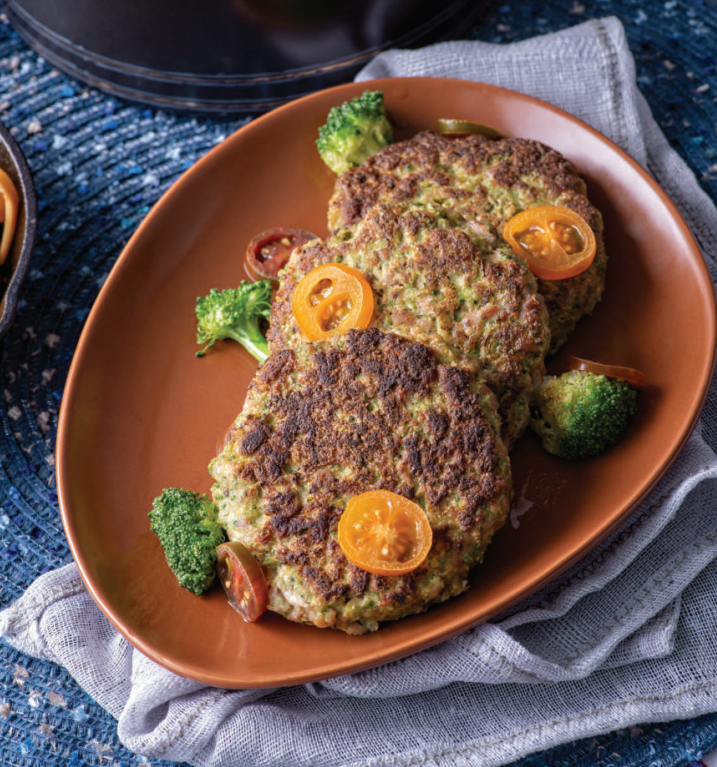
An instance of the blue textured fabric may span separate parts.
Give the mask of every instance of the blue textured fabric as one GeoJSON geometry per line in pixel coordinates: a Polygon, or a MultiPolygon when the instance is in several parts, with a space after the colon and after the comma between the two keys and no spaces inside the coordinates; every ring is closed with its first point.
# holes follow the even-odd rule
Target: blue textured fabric
{"type": "MultiPolygon", "coordinates": [[[[184,170],[240,125],[242,121],[173,115],[125,103],[76,82],[51,67],[19,40],[6,22],[0,21],[0,119],[10,128],[26,154],[38,190],[39,230],[37,247],[14,327],[0,346],[0,361],[4,402],[0,412],[0,608],[14,601],[40,573],[71,561],[60,520],[55,491],[53,459],[58,411],[69,364],[87,313],[122,246],[158,198],[184,170]]],[[[484,18],[472,32],[474,38],[494,42],[508,42],[555,30],[592,18],[614,15],[622,20],[636,60],[639,84],[665,134],[713,199],[717,201],[717,164],[715,144],[717,117],[717,5],[714,0],[651,2],[606,0],[565,2],[490,4],[484,18]]],[[[0,641],[0,765],[23,767],[169,765],[128,752],[118,741],[115,721],[86,695],[62,668],[26,657],[0,641]]],[[[666,767],[691,765],[717,746],[717,713],[694,720],[639,726],[536,754],[515,763],[514,767],[627,767],[631,765],[666,767]]]]}

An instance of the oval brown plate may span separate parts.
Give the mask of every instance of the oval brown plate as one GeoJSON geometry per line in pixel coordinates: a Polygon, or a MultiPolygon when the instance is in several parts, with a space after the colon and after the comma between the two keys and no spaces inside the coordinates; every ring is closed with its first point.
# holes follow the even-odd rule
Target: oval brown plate
{"type": "Polygon", "coordinates": [[[531,435],[524,437],[513,453],[516,496],[528,510],[498,534],[466,594],[423,615],[392,623],[373,634],[357,637],[291,623],[271,613],[248,625],[228,606],[220,588],[198,598],[178,587],[146,518],[153,498],[167,485],[206,491],[211,486],[206,466],[240,408],[255,363],[237,344],[225,343],[202,359],[195,358],[195,297],[244,279],[242,258],[247,242],[259,231],[280,225],[326,233],[326,211],[334,177],[319,158],[313,141],[330,107],[365,91],[367,84],[350,84],[311,95],[253,121],[200,160],[163,197],[129,241],[94,306],[78,346],[63,399],[57,446],[57,471],[62,517],[72,551],[89,591],[115,626],[140,650],[174,672],[216,686],[238,688],[297,684],[367,668],[419,651],[470,628],[533,592],[581,557],[628,515],[664,474],[691,433],[704,402],[714,363],[715,313],[712,285],[695,241],[670,201],[641,168],[610,142],[578,120],[535,99],[490,86],[459,81],[413,78],[370,82],[370,88],[383,90],[400,139],[436,125],[436,118],[456,115],[493,126],[502,133],[540,140],[563,152],[586,174],[591,198],[604,213],[610,262],[605,299],[551,364],[557,371],[569,353],[642,369],[648,380],[637,419],[624,441],[600,459],[567,465],[545,454],[531,435]]]}

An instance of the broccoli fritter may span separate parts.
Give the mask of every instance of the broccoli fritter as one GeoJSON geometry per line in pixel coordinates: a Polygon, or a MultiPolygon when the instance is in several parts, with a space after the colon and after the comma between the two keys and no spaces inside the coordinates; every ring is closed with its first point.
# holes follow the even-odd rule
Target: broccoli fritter
{"type": "Polygon", "coordinates": [[[569,371],[559,376],[546,376],[543,383],[535,393],[530,426],[541,439],[543,447],[549,452],[567,460],[577,460],[599,456],[621,440],[637,411],[637,392],[624,381],[585,371],[569,371]]]}
{"type": "Polygon", "coordinates": [[[243,409],[209,469],[215,481],[212,491],[229,538],[246,544],[265,569],[269,590],[269,608],[296,621],[358,633],[378,628],[379,623],[417,613],[465,591],[470,568],[481,561],[485,548],[510,511],[511,477],[508,451],[499,436],[495,399],[488,389],[461,369],[439,364],[429,348],[375,328],[353,331],[333,339],[274,352],[256,373],[243,409]],[[337,525],[349,498],[372,489],[383,489],[408,497],[423,508],[433,529],[433,546],[427,559],[415,570],[405,575],[381,576],[368,573],[347,561],[337,541],[337,525]]]}
{"type": "Polygon", "coordinates": [[[217,509],[210,496],[179,488],[166,488],[153,502],[149,515],[151,528],[158,537],[165,553],[166,560],[181,586],[198,595],[207,590],[214,581],[216,573],[216,547],[226,539],[225,533],[217,518],[217,509]]]}
{"type": "Polygon", "coordinates": [[[393,140],[393,131],[385,112],[383,93],[378,91],[367,91],[357,97],[331,109],[328,115],[326,124],[319,129],[319,136],[316,142],[320,156],[329,168],[338,174],[359,165],[393,140]]]}
{"type": "Polygon", "coordinates": [[[305,342],[292,312],[292,293],[303,276],[319,264],[337,262],[355,268],[365,276],[374,292],[374,312],[371,324],[385,332],[392,332],[432,348],[441,363],[462,366],[487,383],[499,400],[503,439],[510,447],[528,424],[530,395],[544,374],[544,356],[549,344],[548,318],[533,275],[506,245],[487,240],[477,234],[453,226],[440,211],[395,205],[377,205],[357,225],[337,231],[327,240],[315,240],[295,250],[280,276],[280,287],[274,298],[267,337],[272,352],[305,342]]]}
{"type": "Polygon", "coordinates": [[[588,200],[584,181],[573,164],[556,151],[536,141],[517,138],[492,139],[479,135],[451,139],[426,130],[409,140],[393,143],[356,168],[338,177],[329,207],[329,229],[333,231],[357,223],[379,202],[415,203],[440,207],[455,224],[471,228],[489,238],[501,241],[504,224],[515,214],[531,207],[548,204],[565,206],[580,214],[595,232],[598,252],[590,268],[577,276],[557,281],[538,280],[538,288],[546,303],[550,317],[551,343],[549,353],[553,353],[565,342],[579,320],[592,312],[603,293],[607,258],[602,237],[603,225],[601,214],[588,200]]]}

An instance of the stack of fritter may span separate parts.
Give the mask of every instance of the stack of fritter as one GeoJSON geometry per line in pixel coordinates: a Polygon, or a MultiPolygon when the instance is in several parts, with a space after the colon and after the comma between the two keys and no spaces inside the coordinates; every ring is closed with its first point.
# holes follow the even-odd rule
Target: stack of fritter
{"type": "Polygon", "coordinates": [[[423,132],[411,140],[391,145],[338,179],[329,214],[332,235],[295,249],[282,275],[273,306],[268,337],[272,353],[251,384],[244,407],[210,469],[215,481],[213,495],[229,537],[247,545],[264,567],[269,587],[269,608],[295,620],[357,633],[377,629],[380,623],[422,611],[467,589],[469,572],[509,513],[511,500],[510,447],[527,426],[530,396],[543,379],[545,355],[562,343],[580,318],[591,311],[602,293],[605,267],[601,217],[584,196],[584,184],[571,164],[554,151],[535,142],[516,139],[491,140],[478,136],[454,140],[423,132]],[[404,575],[372,575],[347,561],[337,541],[337,524],[349,498],[372,489],[388,490],[416,501],[427,515],[435,536],[429,556],[416,570],[404,575]],[[571,207],[586,219],[598,236],[598,255],[588,271],[559,283],[539,282],[499,236],[504,222],[517,212],[540,203],[571,207]],[[291,310],[294,287],[314,266],[339,262],[361,271],[372,287],[375,305],[370,327],[311,344],[303,338],[291,310]]]}

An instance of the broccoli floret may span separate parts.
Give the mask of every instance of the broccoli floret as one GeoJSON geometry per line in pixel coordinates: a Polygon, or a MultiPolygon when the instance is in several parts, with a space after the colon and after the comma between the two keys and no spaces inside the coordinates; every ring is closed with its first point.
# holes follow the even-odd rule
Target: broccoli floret
{"type": "Polygon", "coordinates": [[[383,92],[377,91],[366,91],[361,95],[330,110],[326,124],[319,129],[319,136],[316,142],[320,156],[329,168],[338,174],[357,166],[393,141],[393,132],[385,112],[383,92]]]}
{"type": "Polygon", "coordinates": [[[180,488],[167,488],[155,499],[149,515],[151,528],[157,535],[164,550],[167,562],[181,586],[198,595],[207,590],[213,583],[216,573],[216,547],[227,539],[217,517],[217,507],[208,496],[180,488]]]}
{"type": "Polygon", "coordinates": [[[625,382],[598,374],[581,371],[569,371],[559,376],[547,376],[533,397],[530,425],[534,432],[541,438],[543,447],[549,452],[569,461],[598,456],[617,443],[623,436],[637,410],[637,392],[625,382]]]}
{"type": "Polygon", "coordinates": [[[242,281],[238,287],[222,290],[212,289],[208,295],[198,298],[195,309],[197,321],[197,343],[207,345],[195,354],[200,357],[219,339],[233,339],[242,345],[261,363],[268,358],[268,345],[259,325],[260,318],[269,318],[273,285],[267,280],[253,283],[242,281]]]}

